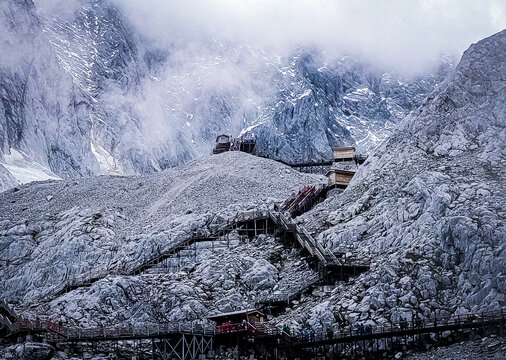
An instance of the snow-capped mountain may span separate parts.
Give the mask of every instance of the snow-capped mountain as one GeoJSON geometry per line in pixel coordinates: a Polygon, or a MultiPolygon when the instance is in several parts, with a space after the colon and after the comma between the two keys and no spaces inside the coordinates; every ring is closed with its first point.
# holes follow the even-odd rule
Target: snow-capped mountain
{"type": "Polygon", "coordinates": [[[330,63],[324,62],[318,54],[300,50],[298,54],[288,59],[286,64],[280,64],[274,77],[277,90],[270,105],[259,115],[258,124],[252,130],[258,138],[258,150],[265,155],[289,162],[311,161],[331,158],[331,148],[344,145],[357,147],[358,151],[369,152],[381,143],[391,132],[399,120],[419,105],[424,98],[444,77],[451,66],[444,61],[436,73],[408,80],[394,74],[384,73],[346,57],[337,59],[330,63]]]}
{"type": "Polygon", "coordinates": [[[330,146],[356,144],[366,152],[384,139],[398,121],[420,103],[421,99],[442,79],[449,65],[445,63],[440,72],[410,80],[384,73],[348,58],[327,60],[317,51],[299,49],[289,56],[270,53],[258,48],[215,41],[203,44],[181,44],[177,42],[161,47],[142,37],[117,8],[105,0],[85,0],[71,18],[41,17],[31,0],[17,0],[0,3],[0,24],[3,44],[0,56],[0,188],[5,189],[19,182],[48,178],[72,178],[95,174],[133,174],[157,171],[208,153],[218,133],[240,134],[241,130],[253,131],[258,140],[258,151],[264,155],[289,161],[329,158],[330,146]]]}
{"type": "Polygon", "coordinates": [[[285,288],[293,286],[312,273],[306,261],[302,261],[288,249],[282,250],[272,237],[264,244],[265,236],[258,239],[258,244],[247,244],[250,252],[232,241],[233,255],[223,256],[224,252],[199,251],[199,259],[205,260],[197,270],[198,276],[189,279],[184,268],[175,272],[165,267],[137,275],[127,275],[128,269],[143,263],[148,258],[188,237],[195,227],[211,230],[224,224],[239,212],[251,209],[267,209],[301,187],[326,182],[325,176],[301,173],[274,161],[239,152],[229,152],[215,156],[202,157],[182,166],[155,173],[129,177],[103,176],[26,184],[0,194],[0,298],[24,309],[30,305],[43,312],[49,311],[66,322],[93,326],[103,322],[114,323],[122,319],[128,321],[160,321],[159,314],[167,321],[199,319],[209,313],[248,306],[251,296],[270,291],[281,278],[285,288]],[[67,294],[56,295],[68,281],[80,277],[90,278],[91,274],[99,274],[102,279],[91,287],[81,287],[67,294]],[[290,265],[282,269],[268,262],[274,252],[290,265]],[[116,293],[120,287],[126,289],[123,295],[116,293]],[[104,315],[111,312],[117,314],[107,319],[104,315]]]}
{"type": "MultiPolygon", "coordinates": [[[[0,204],[0,297],[27,318],[46,316],[68,328],[206,321],[210,314],[262,306],[258,299],[268,295],[283,296],[283,306],[265,321],[271,326],[324,333],[387,325],[441,316],[477,314],[506,307],[505,179],[506,159],[506,29],[471,46],[453,70],[447,61],[435,73],[408,80],[347,57],[332,58],[317,50],[299,49],[283,56],[250,46],[213,41],[203,44],[171,43],[164,47],[144,38],[108,0],[83,0],[72,18],[50,18],[39,15],[31,0],[0,1],[0,171],[0,204]],[[293,240],[275,231],[246,239],[236,227],[223,236],[215,232],[246,211],[271,209],[304,186],[327,184],[325,176],[301,173],[276,161],[240,152],[204,156],[220,132],[255,134],[260,154],[287,161],[327,159],[331,146],[356,144],[360,151],[372,152],[344,191],[327,189],[327,199],[295,219],[295,231],[311,240],[323,260],[336,258],[335,264],[368,263],[346,281],[310,282],[320,276],[321,267],[293,240]],[[197,245],[214,238],[218,249],[197,245]],[[188,240],[193,239],[193,256],[186,256],[188,240]],[[48,179],[42,182],[17,185],[37,179],[48,179]],[[302,288],[294,299],[291,291],[302,288]]],[[[26,344],[1,341],[0,358],[25,358],[26,344]]],[[[46,344],[55,359],[69,359],[72,350],[63,353],[46,344]]],[[[270,216],[277,231],[283,226],[281,214],[270,216]]],[[[124,340],[122,349],[136,345],[124,340]]],[[[97,355],[92,348],[86,358],[97,355]]]]}

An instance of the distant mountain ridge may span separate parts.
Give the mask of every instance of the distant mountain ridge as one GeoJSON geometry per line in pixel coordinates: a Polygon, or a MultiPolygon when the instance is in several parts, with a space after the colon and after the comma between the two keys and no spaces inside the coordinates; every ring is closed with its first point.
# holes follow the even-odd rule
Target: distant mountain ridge
{"type": "Polygon", "coordinates": [[[348,58],[337,59],[327,64],[317,51],[300,49],[290,56],[283,57],[244,45],[226,45],[217,41],[199,46],[173,44],[161,49],[142,37],[121,13],[106,0],[88,0],[77,10],[73,19],[40,18],[32,0],[15,0],[0,3],[0,27],[4,50],[0,56],[0,191],[21,182],[47,178],[71,178],[99,174],[136,174],[156,171],[185,162],[209,151],[217,134],[253,131],[258,141],[258,151],[263,155],[286,161],[328,159],[331,146],[355,144],[364,151],[373,148],[387,136],[396,123],[420,103],[444,77],[451,66],[443,63],[440,71],[409,81],[392,74],[382,74],[348,58]]]}

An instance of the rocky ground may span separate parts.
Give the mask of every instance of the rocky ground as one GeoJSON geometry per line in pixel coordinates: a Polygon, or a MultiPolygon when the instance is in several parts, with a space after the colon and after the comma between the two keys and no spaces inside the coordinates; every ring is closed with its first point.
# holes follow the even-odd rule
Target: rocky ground
{"type": "MultiPolygon", "coordinates": [[[[40,311],[62,317],[62,321],[74,321],[89,324],[117,322],[131,318],[150,320],[155,314],[143,306],[154,308],[160,306],[180,318],[191,312],[193,318],[210,312],[202,303],[186,304],[183,312],[179,298],[186,297],[216,303],[215,311],[236,308],[245,301],[235,283],[244,280],[245,290],[249,286],[261,290],[274,287],[288,262],[276,267],[282,256],[289,258],[290,254],[271,239],[257,239],[259,245],[245,244],[241,251],[232,252],[228,257],[206,254],[200,255],[201,263],[193,270],[195,281],[202,281],[201,289],[190,281],[186,273],[170,272],[124,276],[118,275],[181,239],[190,236],[193,227],[214,228],[241,211],[265,208],[285,199],[292,192],[305,185],[324,182],[325,178],[319,175],[302,174],[276,162],[237,152],[232,152],[197,160],[185,166],[142,177],[100,177],[58,182],[52,181],[26,185],[0,194],[0,229],[2,290],[0,297],[15,305],[19,310],[34,305],[33,311],[40,311]],[[105,272],[104,279],[87,288],[78,289],[55,299],[52,293],[58,290],[64,282],[75,277],[105,272]],[[216,298],[206,290],[216,282],[222,285],[215,290],[221,292],[224,298],[216,298]],[[138,300],[142,299],[154,300],[151,305],[138,300]],[[244,277],[235,278],[239,271],[244,277]]],[[[296,257],[292,256],[290,268],[308,267],[296,261],[296,257]]]]}
{"type": "MultiPolygon", "coordinates": [[[[410,351],[397,353],[390,356],[390,359],[416,360],[506,360],[506,340],[501,337],[492,336],[472,341],[468,341],[430,349],[424,352],[414,352],[410,351]]],[[[0,353],[1,359],[10,360],[45,360],[49,359],[56,360],[76,360],[80,358],[73,357],[62,351],[58,351],[48,344],[43,344],[35,342],[27,342],[25,343],[8,346],[0,348],[0,353]]],[[[248,355],[236,348],[221,349],[216,349],[216,355],[218,359],[229,360],[255,360],[254,355],[248,355]]],[[[107,359],[115,359],[114,356],[103,353],[92,354],[84,352],[85,358],[98,360],[107,359]]]]}
{"type": "Polygon", "coordinates": [[[153,42],[145,38],[128,16],[122,1],[96,0],[79,1],[74,13],[64,17],[39,11],[32,0],[13,0],[0,3],[0,159],[0,191],[35,179],[72,178],[93,175],[131,175],[158,171],[209,153],[218,134],[225,133],[236,136],[244,129],[256,135],[259,152],[272,158],[303,161],[330,158],[332,146],[355,143],[364,151],[374,147],[387,137],[399,121],[419,104],[453,66],[445,61],[436,69],[430,69],[427,74],[407,79],[392,72],[387,73],[347,57],[329,57],[314,48],[276,51],[225,39],[202,39],[188,44],[175,38],[153,42]]]}
{"type": "Polygon", "coordinates": [[[464,342],[445,347],[441,347],[422,353],[407,354],[407,356],[399,357],[408,360],[430,360],[434,359],[445,360],[477,359],[498,360],[506,359],[506,339],[499,337],[488,337],[475,341],[464,342]]]}
{"type": "MultiPolygon", "coordinates": [[[[296,331],[307,323],[317,331],[327,328],[344,329],[362,324],[370,325],[437,316],[496,310],[505,307],[506,279],[505,218],[506,120],[506,30],[472,46],[464,55],[456,70],[361,167],[346,191],[329,193],[329,198],[298,219],[327,247],[371,264],[369,271],[347,282],[316,289],[274,320],[274,325],[287,323],[296,331]]],[[[322,176],[299,173],[278,163],[241,153],[227,153],[197,160],[185,166],[146,176],[128,177],[99,177],[70,181],[52,181],[27,185],[0,193],[0,296],[28,314],[45,313],[67,324],[94,325],[133,321],[188,320],[201,318],[213,312],[233,310],[249,306],[257,296],[296,284],[313,273],[305,259],[292,246],[284,246],[274,238],[261,236],[248,243],[240,243],[220,254],[200,253],[198,260],[181,271],[154,270],[133,276],[122,275],[121,270],[142,263],[143,259],[189,235],[194,227],[212,228],[243,210],[265,208],[305,185],[326,182],[322,176]],[[64,295],[52,296],[52,291],[74,275],[86,275],[90,270],[107,272],[104,278],[88,287],[79,288],[64,295]]]]}
{"type": "Polygon", "coordinates": [[[506,96],[506,54],[502,50],[506,45],[506,30],[471,46],[465,53],[455,72],[427,98],[423,105],[404,120],[399,129],[361,167],[347,189],[341,194],[331,197],[301,217],[301,221],[329,248],[349,253],[371,263],[371,270],[344,286],[339,286],[317,306],[301,305],[285,315],[283,321],[287,320],[298,326],[307,321],[315,323],[321,322],[337,328],[358,323],[377,324],[437,316],[496,310],[506,307],[505,292],[506,244],[504,240],[506,211],[504,205],[506,157],[506,109],[504,100],[506,96]]]}

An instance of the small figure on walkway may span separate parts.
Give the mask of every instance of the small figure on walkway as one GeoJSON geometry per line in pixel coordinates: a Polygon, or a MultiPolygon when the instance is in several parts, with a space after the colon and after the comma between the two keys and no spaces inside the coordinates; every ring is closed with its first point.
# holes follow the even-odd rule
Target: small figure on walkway
{"type": "Polygon", "coordinates": [[[327,330],[327,338],[329,339],[333,339],[333,331],[331,327],[330,326],[327,330]]]}
{"type": "Polygon", "coordinates": [[[290,332],[290,327],[286,324],[285,324],[282,329],[282,331],[288,335],[290,335],[291,331],[290,332]]]}
{"type": "Polygon", "coordinates": [[[246,319],[243,319],[242,324],[244,330],[248,329],[247,328],[247,323],[246,319]]]}
{"type": "Polygon", "coordinates": [[[311,326],[310,333],[310,341],[315,341],[315,331],[311,326]]]}

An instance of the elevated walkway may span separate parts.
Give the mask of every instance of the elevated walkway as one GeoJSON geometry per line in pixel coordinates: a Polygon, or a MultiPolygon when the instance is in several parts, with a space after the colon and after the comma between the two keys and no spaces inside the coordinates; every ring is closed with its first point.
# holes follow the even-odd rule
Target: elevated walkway
{"type": "Polygon", "coordinates": [[[322,277],[322,281],[331,283],[337,280],[346,280],[351,276],[355,276],[369,270],[370,265],[366,263],[360,263],[355,261],[351,262],[347,262],[339,259],[333,252],[325,248],[315,239],[311,235],[303,226],[296,224],[293,219],[281,213],[270,212],[269,214],[272,220],[285,234],[285,238],[290,239],[296,242],[314,258],[318,262],[319,266],[318,270],[322,277]]]}
{"type": "Polygon", "coordinates": [[[111,269],[86,273],[71,277],[60,285],[52,289],[46,296],[57,297],[78,288],[90,286],[96,282],[110,275],[136,275],[154,267],[183,250],[192,248],[197,251],[196,243],[215,241],[223,238],[232,231],[237,231],[240,238],[251,237],[261,234],[266,234],[269,230],[267,221],[269,218],[269,211],[250,211],[239,213],[231,220],[221,227],[215,230],[211,233],[201,231],[194,229],[189,237],[183,239],[178,242],[169,244],[168,248],[128,268],[120,269],[111,269]]]}
{"type": "MultiPolygon", "coordinates": [[[[358,274],[369,269],[368,264],[346,263],[341,261],[330,251],[322,247],[320,243],[315,240],[303,226],[297,225],[291,217],[285,215],[281,212],[266,211],[248,211],[239,214],[222,226],[211,233],[194,230],[190,236],[176,243],[170,243],[167,249],[132,266],[121,270],[106,270],[82,274],[68,279],[58,287],[51,290],[47,297],[56,297],[81,287],[89,286],[109,275],[136,275],[153,268],[167,259],[173,257],[180,251],[193,248],[197,252],[196,244],[200,242],[215,241],[225,238],[231,231],[236,231],[241,238],[247,238],[256,236],[260,234],[271,234],[295,241],[315,259],[319,265],[319,271],[322,276],[321,280],[332,281],[339,279],[345,279],[349,276],[358,274]]],[[[283,294],[288,298],[295,294],[283,294]]],[[[307,195],[302,198],[307,199],[307,195]]]]}
{"type": "Polygon", "coordinates": [[[297,193],[292,194],[280,207],[280,211],[283,212],[289,213],[291,217],[295,217],[304,213],[309,210],[315,205],[325,199],[328,190],[328,186],[324,185],[318,186],[308,186],[302,189],[297,193]]]}
{"type": "Polygon", "coordinates": [[[313,347],[343,343],[351,343],[369,340],[391,338],[406,338],[404,337],[425,334],[437,334],[446,331],[454,331],[466,329],[485,329],[486,327],[499,325],[500,329],[504,329],[506,322],[506,308],[499,310],[482,313],[470,314],[463,316],[458,316],[438,317],[408,321],[365,327],[357,327],[348,331],[341,331],[336,333],[328,332],[324,332],[309,336],[298,334],[294,335],[295,340],[293,342],[294,346],[299,347],[313,347]]]}
{"type": "Polygon", "coordinates": [[[14,329],[14,324],[17,320],[17,316],[13,309],[3,300],[0,300],[0,332],[4,332],[13,331],[14,329]]]}
{"type": "Polygon", "coordinates": [[[263,308],[273,309],[277,308],[281,308],[285,306],[289,306],[296,300],[300,298],[302,294],[314,288],[322,282],[322,276],[319,274],[314,275],[316,276],[311,277],[293,288],[283,292],[272,293],[262,296],[256,297],[255,302],[256,306],[263,308]]]}
{"type": "Polygon", "coordinates": [[[331,265],[341,265],[341,263],[335,255],[330,251],[322,247],[320,243],[315,240],[303,226],[297,225],[293,219],[285,215],[281,212],[277,213],[269,212],[269,215],[273,222],[285,232],[292,234],[294,239],[298,242],[301,247],[309,252],[309,254],[316,258],[319,263],[324,267],[331,265]]]}
{"type": "Polygon", "coordinates": [[[19,315],[12,309],[8,303],[3,300],[0,300],[0,332],[6,337],[27,333],[44,333],[59,336],[63,336],[63,329],[55,322],[46,317],[40,318],[33,320],[25,318],[19,315]]]}
{"type": "Polygon", "coordinates": [[[449,332],[457,336],[465,330],[477,330],[484,333],[486,329],[498,329],[500,334],[503,334],[506,322],[506,312],[504,308],[495,311],[457,316],[431,318],[372,326],[359,326],[338,332],[323,332],[318,334],[294,333],[292,329],[280,329],[269,323],[244,323],[216,325],[200,323],[179,322],[160,324],[146,324],[124,325],[90,328],[67,328],[47,319],[28,320],[19,316],[3,301],[0,307],[2,315],[13,320],[11,329],[5,338],[14,338],[18,335],[39,333],[47,341],[59,344],[100,342],[114,346],[114,342],[127,340],[136,341],[149,340],[152,344],[153,354],[165,358],[187,354],[189,359],[194,359],[212,349],[213,340],[222,337],[249,338],[251,344],[265,343],[280,349],[288,349],[288,358],[300,357],[302,351],[311,351],[326,346],[331,346],[338,356],[348,356],[352,350],[352,355],[383,352],[395,349],[396,344],[402,344],[405,351],[408,346],[413,347],[425,339],[422,335],[436,334],[436,340],[441,338],[442,332],[449,332]]]}

